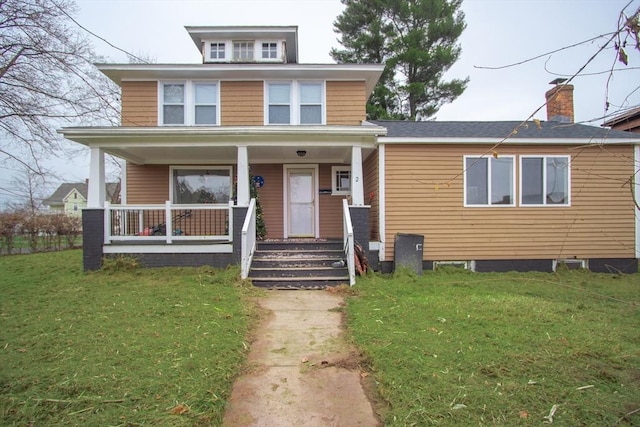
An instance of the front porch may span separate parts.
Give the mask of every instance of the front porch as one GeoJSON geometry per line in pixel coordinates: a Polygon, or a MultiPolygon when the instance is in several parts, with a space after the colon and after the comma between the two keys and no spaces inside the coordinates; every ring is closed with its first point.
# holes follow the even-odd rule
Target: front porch
{"type": "Polygon", "coordinates": [[[352,207],[343,199],[343,240],[309,239],[282,239],[260,243],[256,238],[256,199],[251,199],[247,208],[230,205],[173,205],[168,201],[163,205],[113,205],[105,203],[105,209],[87,209],[83,211],[83,258],[85,270],[100,269],[104,257],[123,255],[136,257],[145,267],[188,266],[210,266],[220,268],[240,263],[242,279],[250,278],[259,282],[258,286],[273,288],[321,288],[343,284],[355,285],[355,247],[356,241],[369,248],[368,207],[352,207]],[[252,271],[253,262],[261,244],[259,265],[252,271]],[[357,219],[355,228],[352,216],[357,219]]]}

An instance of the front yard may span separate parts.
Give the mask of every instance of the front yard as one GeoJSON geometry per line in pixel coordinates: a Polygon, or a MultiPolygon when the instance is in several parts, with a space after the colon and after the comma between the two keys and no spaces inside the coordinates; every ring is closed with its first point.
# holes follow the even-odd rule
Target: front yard
{"type": "Polygon", "coordinates": [[[409,274],[390,277],[373,276],[358,282],[358,296],[348,300],[348,323],[357,343],[367,356],[377,387],[386,424],[399,426],[542,425],[553,411],[553,425],[571,426],[640,425],[640,276],[594,274],[582,271],[567,271],[556,274],[536,273],[478,274],[455,270],[427,272],[421,277],[409,274]]]}
{"type": "Polygon", "coordinates": [[[251,318],[251,304],[244,300],[254,289],[238,281],[239,270],[217,271],[206,269],[129,269],[127,263],[111,264],[111,270],[85,274],[81,271],[81,250],[51,253],[1,257],[0,306],[0,425],[60,426],[65,425],[101,426],[114,425],[218,425],[234,378],[241,368],[247,347],[246,338],[251,318]]]}
{"type": "MultiPolygon", "coordinates": [[[[556,274],[476,274],[447,269],[417,277],[408,273],[391,276],[374,275],[359,280],[347,297],[346,316],[350,334],[363,351],[368,372],[362,375],[377,391],[377,406],[387,426],[541,425],[552,418],[554,425],[640,425],[640,275],[599,275],[574,270],[556,274]]],[[[253,297],[258,291],[239,279],[239,270],[183,269],[135,269],[125,260],[88,275],[81,271],[81,250],[0,257],[0,425],[185,425],[219,425],[233,379],[242,370],[252,323],[256,318],[253,297]]]]}

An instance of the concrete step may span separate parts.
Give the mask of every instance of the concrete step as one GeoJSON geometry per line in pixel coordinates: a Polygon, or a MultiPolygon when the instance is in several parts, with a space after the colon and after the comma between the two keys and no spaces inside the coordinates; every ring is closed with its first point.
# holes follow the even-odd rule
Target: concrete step
{"type": "Polygon", "coordinates": [[[348,285],[349,281],[348,277],[309,277],[305,278],[290,278],[285,280],[281,278],[266,278],[252,279],[254,286],[258,287],[274,289],[324,289],[328,287],[333,287],[344,284],[348,285]]]}
{"type": "Polygon", "coordinates": [[[341,241],[337,240],[309,239],[296,239],[292,240],[259,242],[253,260],[249,277],[255,286],[278,289],[320,289],[349,282],[348,270],[343,262],[339,267],[333,267],[336,262],[344,261],[344,254],[341,241]]]}
{"type": "Polygon", "coordinates": [[[306,267],[270,268],[252,268],[250,272],[249,278],[253,279],[260,278],[288,278],[327,277],[348,277],[348,270],[345,266],[341,268],[305,266],[306,267]]]}
{"type": "Polygon", "coordinates": [[[254,256],[252,264],[252,269],[263,268],[291,268],[314,267],[333,267],[334,263],[342,261],[344,264],[344,255],[340,257],[292,258],[258,258],[254,256]]]}

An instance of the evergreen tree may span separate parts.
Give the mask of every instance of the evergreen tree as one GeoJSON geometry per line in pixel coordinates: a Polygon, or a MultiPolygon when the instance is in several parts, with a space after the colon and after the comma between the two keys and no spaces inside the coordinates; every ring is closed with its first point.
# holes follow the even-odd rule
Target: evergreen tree
{"type": "Polygon", "coordinates": [[[443,74],[458,60],[461,50],[457,41],[465,27],[464,14],[460,9],[462,0],[341,0],[346,7],[334,22],[334,31],[342,36],[339,40],[344,49],[332,49],[331,56],[339,63],[381,63],[387,65],[367,104],[368,119],[404,119],[417,120],[431,118],[443,104],[453,101],[465,90],[469,79],[442,81],[443,74]]]}

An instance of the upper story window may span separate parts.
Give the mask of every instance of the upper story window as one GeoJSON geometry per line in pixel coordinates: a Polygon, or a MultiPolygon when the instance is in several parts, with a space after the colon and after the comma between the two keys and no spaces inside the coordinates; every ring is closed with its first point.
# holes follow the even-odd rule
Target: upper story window
{"type": "Polygon", "coordinates": [[[464,206],[491,206],[495,205],[510,206],[515,206],[515,183],[514,179],[515,171],[515,162],[513,156],[501,156],[497,158],[492,157],[470,156],[464,156],[464,206]]]}
{"type": "Polygon", "coordinates": [[[268,124],[291,124],[291,85],[288,83],[271,83],[267,85],[268,97],[268,111],[267,116],[268,124]]]}
{"type": "Polygon", "coordinates": [[[233,59],[237,61],[254,61],[254,41],[233,41],[233,59]]]}
{"type": "Polygon", "coordinates": [[[162,118],[161,123],[166,125],[173,124],[185,124],[185,84],[170,83],[162,85],[162,118]]]}
{"type": "Polygon", "coordinates": [[[215,125],[217,122],[217,84],[213,83],[195,83],[195,103],[194,107],[195,111],[195,125],[215,125]]]}
{"type": "Polygon", "coordinates": [[[225,59],[225,43],[215,42],[210,44],[210,56],[209,54],[210,59],[218,60],[222,60],[225,59]]]}
{"type": "Polygon", "coordinates": [[[160,105],[158,122],[162,125],[217,125],[219,122],[219,94],[217,82],[203,82],[185,81],[183,82],[161,82],[159,90],[160,105]]]}
{"type": "Polygon", "coordinates": [[[265,59],[276,59],[278,58],[277,53],[277,43],[275,42],[263,42],[262,45],[262,58],[265,59]]]}
{"type": "Polygon", "coordinates": [[[265,82],[265,124],[301,124],[305,125],[314,124],[324,124],[325,109],[324,82],[265,82]]]}
{"type": "Polygon", "coordinates": [[[552,205],[568,206],[570,197],[570,160],[569,156],[520,156],[520,204],[528,206],[541,206],[552,205]]]}

